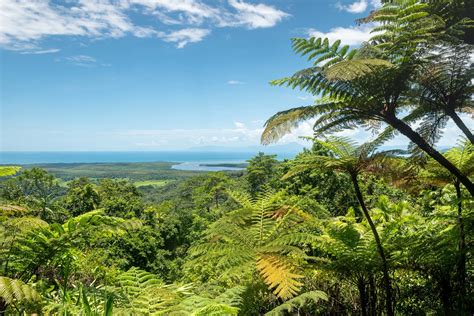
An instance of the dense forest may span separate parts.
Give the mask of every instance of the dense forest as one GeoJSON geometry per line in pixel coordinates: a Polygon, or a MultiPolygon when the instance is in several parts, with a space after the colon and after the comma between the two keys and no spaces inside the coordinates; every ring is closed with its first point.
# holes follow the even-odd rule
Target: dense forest
{"type": "Polygon", "coordinates": [[[315,96],[315,103],[277,113],[266,122],[261,143],[275,142],[305,120],[314,123],[314,134],[306,139],[313,145],[292,159],[279,162],[274,156],[261,153],[250,159],[244,171],[199,173],[168,170],[164,162],[140,173],[141,184],[134,183],[132,173],[95,164],[96,177],[85,177],[79,166],[66,175],[60,170],[13,166],[0,166],[0,314],[97,315],[474,315],[474,135],[466,117],[473,114],[472,2],[459,0],[433,1],[393,0],[386,3],[358,22],[373,25],[373,37],[357,49],[322,38],[292,39],[294,52],[307,58],[309,67],[270,84],[306,91],[315,96]],[[435,147],[449,121],[455,123],[462,135],[449,149],[442,151],[435,147]],[[373,130],[373,138],[364,144],[336,133],[358,127],[373,130]],[[408,149],[386,150],[383,144],[398,134],[405,135],[408,149]]]}

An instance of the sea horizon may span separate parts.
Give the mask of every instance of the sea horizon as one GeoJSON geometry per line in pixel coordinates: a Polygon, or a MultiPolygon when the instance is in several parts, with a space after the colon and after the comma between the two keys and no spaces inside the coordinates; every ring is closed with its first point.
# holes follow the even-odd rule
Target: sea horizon
{"type": "Polygon", "coordinates": [[[247,161],[260,152],[277,156],[276,158],[280,160],[293,158],[298,152],[285,152],[245,151],[201,151],[178,150],[174,151],[4,151],[0,153],[0,165],[15,164],[23,165],[38,164],[71,163],[112,163],[157,162],[194,163],[241,163],[247,161]]]}

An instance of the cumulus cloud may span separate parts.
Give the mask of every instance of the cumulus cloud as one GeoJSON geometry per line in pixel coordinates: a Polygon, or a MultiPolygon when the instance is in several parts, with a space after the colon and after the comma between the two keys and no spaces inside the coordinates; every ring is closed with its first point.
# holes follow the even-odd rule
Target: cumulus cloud
{"type": "Polygon", "coordinates": [[[338,9],[349,12],[350,13],[360,13],[365,12],[368,6],[368,4],[367,0],[360,0],[347,5],[342,5],[344,4],[339,3],[336,5],[338,9]]]}
{"type": "Polygon", "coordinates": [[[249,29],[272,27],[289,15],[282,11],[272,6],[256,3],[248,3],[242,0],[232,0],[218,2],[209,0],[207,4],[199,0],[74,0],[62,2],[56,2],[45,0],[1,0],[0,5],[0,45],[5,48],[13,50],[29,51],[39,50],[41,40],[47,37],[57,36],[79,36],[97,39],[106,38],[117,38],[125,36],[148,37],[156,37],[168,42],[176,43],[177,48],[183,48],[186,44],[199,42],[207,36],[213,27],[245,27],[249,29]],[[131,17],[138,14],[152,17],[148,25],[138,25],[131,17]],[[174,26],[170,30],[169,25],[174,26]]]}
{"type": "Polygon", "coordinates": [[[331,41],[341,40],[342,44],[349,45],[358,45],[365,41],[369,40],[373,36],[370,32],[373,27],[373,24],[367,24],[365,25],[349,27],[336,27],[331,29],[327,32],[323,32],[319,30],[313,29],[308,29],[307,34],[311,37],[317,37],[327,38],[331,41]]]}
{"type": "Polygon", "coordinates": [[[253,4],[247,3],[241,0],[229,0],[229,4],[235,9],[237,10],[237,14],[228,21],[223,21],[222,24],[224,25],[245,26],[251,29],[260,28],[265,28],[272,27],[285,18],[290,15],[274,7],[262,4],[253,4]]]}

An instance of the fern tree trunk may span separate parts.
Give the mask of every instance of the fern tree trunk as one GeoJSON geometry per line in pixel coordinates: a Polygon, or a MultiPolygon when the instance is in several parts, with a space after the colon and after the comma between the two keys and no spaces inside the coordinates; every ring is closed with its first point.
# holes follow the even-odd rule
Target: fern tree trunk
{"type": "Polygon", "coordinates": [[[373,222],[366,206],[358,183],[357,174],[351,174],[351,178],[356,194],[358,200],[361,207],[363,213],[367,221],[374,236],[378,252],[382,262],[383,281],[384,285],[384,289],[386,296],[386,310],[387,316],[394,316],[393,301],[393,297],[391,283],[391,279],[389,275],[388,266],[387,260],[385,254],[379,235],[373,222]]]}
{"type": "Polygon", "coordinates": [[[462,194],[460,184],[457,180],[454,184],[456,190],[457,202],[457,219],[460,231],[458,250],[459,250],[459,256],[457,264],[458,294],[460,295],[460,299],[461,309],[464,310],[465,308],[466,286],[466,247],[465,236],[464,223],[462,213],[462,194]]]}
{"type": "Polygon", "coordinates": [[[448,116],[453,120],[458,127],[465,135],[474,146],[474,135],[471,131],[465,124],[454,110],[447,112],[448,116]]]}
{"type": "Polygon", "coordinates": [[[6,314],[6,311],[7,305],[4,299],[0,298],[0,316],[2,316],[6,314]]]}
{"type": "Polygon", "coordinates": [[[376,294],[376,287],[374,277],[373,275],[369,275],[369,315],[371,316],[375,316],[377,315],[376,310],[377,295],[376,294]]]}
{"type": "Polygon", "coordinates": [[[367,311],[368,300],[366,283],[363,277],[359,277],[357,281],[357,285],[359,293],[359,298],[361,311],[361,315],[364,316],[368,316],[367,311]]]}
{"type": "Polygon", "coordinates": [[[457,178],[459,182],[463,184],[474,198],[474,183],[471,182],[468,177],[461,173],[459,169],[455,166],[439,152],[433,148],[430,144],[428,144],[424,138],[416,132],[407,124],[393,115],[389,116],[386,121],[386,122],[407,137],[431,157],[448,170],[451,174],[457,178]]]}

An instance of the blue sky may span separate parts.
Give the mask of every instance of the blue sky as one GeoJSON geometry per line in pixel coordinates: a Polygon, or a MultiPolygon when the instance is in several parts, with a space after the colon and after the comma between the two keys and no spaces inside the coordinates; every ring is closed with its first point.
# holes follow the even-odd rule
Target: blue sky
{"type": "MultiPolygon", "coordinates": [[[[24,1],[2,0],[0,4],[1,104],[1,149],[7,151],[116,150],[173,150],[201,146],[216,146],[239,147],[258,144],[263,122],[275,112],[291,107],[310,104],[312,99],[303,93],[284,88],[270,87],[268,81],[291,74],[306,65],[305,60],[293,54],[290,44],[291,37],[323,36],[342,39],[345,44],[356,45],[369,37],[369,26],[355,26],[354,20],[365,15],[377,5],[377,1],[361,0],[336,1],[316,0],[142,0],[24,1]]],[[[298,141],[298,135],[311,135],[310,123],[301,126],[291,135],[285,137],[280,144],[298,141]]],[[[360,140],[370,135],[360,130],[346,133],[360,140]]],[[[453,126],[448,126],[448,139],[458,134],[453,126]]],[[[403,138],[393,140],[391,144],[406,143],[403,138]]]]}

